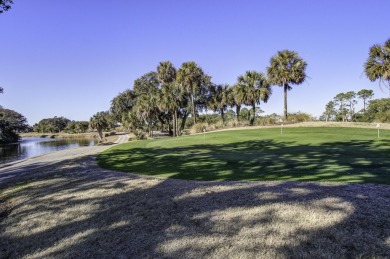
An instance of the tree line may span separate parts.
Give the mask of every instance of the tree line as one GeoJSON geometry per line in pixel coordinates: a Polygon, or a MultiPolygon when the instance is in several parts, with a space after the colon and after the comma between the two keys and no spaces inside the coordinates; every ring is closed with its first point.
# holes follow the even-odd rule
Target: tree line
{"type": "MultiPolygon", "coordinates": [[[[338,121],[352,121],[371,122],[375,121],[384,122],[390,122],[390,98],[385,98],[368,101],[374,97],[374,94],[372,90],[363,89],[358,92],[350,91],[346,93],[340,93],[335,96],[334,99],[326,104],[325,110],[320,119],[327,121],[329,120],[338,121]],[[355,111],[355,106],[357,103],[357,98],[363,100],[363,109],[359,111],[355,111]]],[[[367,78],[372,82],[379,81],[380,88],[386,87],[390,96],[390,38],[383,45],[377,44],[373,45],[369,50],[368,58],[364,64],[364,71],[367,78]]]]}
{"type": "MultiPolygon", "coordinates": [[[[272,94],[272,85],[282,86],[284,93],[284,118],[288,118],[287,103],[287,93],[291,90],[293,85],[298,85],[306,81],[306,71],[307,64],[295,51],[283,50],[272,57],[265,73],[254,71],[248,71],[237,77],[237,82],[232,86],[224,84],[215,84],[211,81],[212,77],[208,75],[194,62],[186,62],[177,70],[170,61],[160,62],[156,70],[148,73],[135,80],[133,89],[128,89],[118,94],[111,102],[110,110],[94,114],[89,121],[74,121],[61,117],[45,119],[34,125],[34,130],[38,132],[58,132],[81,133],[88,130],[87,123],[91,129],[97,129],[101,138],[103,131],[115,127],[118,122],[129,129],[145,131],[151,134],[158,122],[162,128],[166,127],[173,137],[179,135],[186,125],[195,123],[202,112],[207,109],[217,112],[224,123],[226,115],[230,117],[236,115],[236,121],[243,119],[248,120],[249,125],[253,125],[260,110],[260,102],[267,102],[272,94]],[[245,105],[251,108],[249,112],[246,108],[241,109],[245,105]],[[228,108],[235,109],[234,112],[228,108]]],[[[322,119],[327,120],[354,121],[372,121],[376,120],[390,122],[390,98],[386,98],[369,101],[373,94],[371,90],[364,89],[358,93],[350,92],[338,94],[332,101],[327,104],[322,119]],[[363,100],[363,111],[355,112],[356,98],[363,100]]],[[[365,74],[370,81],[379,81],[380,86],[390,91],[390,38],[383,45],[375,44],[369,50],[369,54],[364,66],[365,74]]],[[[19,133],[31,130],[25,117],[18,112],[0,107],[0,143],[16,142],[19,138],[19,133]]],[[[9,9],[12,1],[8,0],[0,1],[1,12],[9,9]]],[[[0,94],[5,89],[0,86],[0,94]]],[[[273,121],[275,116],[271,116],[273,121]]]]}
{"type": "Polygon", "coordinates": [[[328,102],[325,107],[325,110],[321,116],[319,120],[330,121],[340,121],[344,122],[348,121],[359,122],[390,122],[390,98],[386,98],[369,100],[373,98],[374,94],[372,90],[363,89],[358,92],[351,91],[344,93],[340,93],[335,96],[333,100],[328,102]],[[359,98],[363,103],[363,109],[356,111],[356,106],[358,103],[359,98]]]}
{"type": "Polygon", "coordinates": [[[128,89],[120,93],[112,99],[109,111],[96,113],[90,121],[94,128],[102,130],[108,125],[109,117],[113,120],[134,131],[139,130],[145,131],[151,136],[154,129],[158,123],[162,128],[166,127],[172,136],[178,136],[185,127],[189,119],[192,125],[196,124],[200,114],[207,110],[212,110],[220,115],[222,122],[225,122],[225,114],[229,108],[234,108],[237,121],[241,118],[241,108],[245,105],[251,107],[251,115],[248,119],[250,126],[254,124],[260,103],[268,101],[272,93],[271,85],[283,86],[284,92],[284,118],[288,117],[287,104],[287,92],[292,89],[292,85],[298,85],[304,82],[306,78],[305,70],[308,64],[294,51],[285,50],[279,52],[271,58],[270,64],[265,73],[254,71],[248,71],[237,77],[237,82],[232,86],[225,84],[216,84],[212,82],[212,77],[204,72],[202,68],[194,62],[186,62],[177,70],[170,61],[160,62],[155,71],[148,72],[134,81],[133,89],[128,89]]]}
{"type": "Polygon", "coordinates": [[[52,118],[46,118],[41,120],[37,123],[33,125],[33,130],[34,132],[45,133],[58,133],[62,132],[71,133],[84,133],[88,131],[89,127],[89,122],[87,121],[76,121],[68,119],[64,117],[58,117],[56,116],[52,118]]]}

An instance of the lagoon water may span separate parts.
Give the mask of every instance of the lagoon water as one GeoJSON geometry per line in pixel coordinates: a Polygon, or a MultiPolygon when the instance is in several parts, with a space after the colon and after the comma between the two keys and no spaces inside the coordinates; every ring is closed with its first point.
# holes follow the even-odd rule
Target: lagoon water
{"type": "Polygon", "coordinates": [[[91,146],[95,145],[95,140],[91,139],[59,139],[37,138],[23,138],[20,142],[12,144],[0,145],[0,164],[2,164],[31,157],[43,154],[50,152],[83,146],[91,146]]]}

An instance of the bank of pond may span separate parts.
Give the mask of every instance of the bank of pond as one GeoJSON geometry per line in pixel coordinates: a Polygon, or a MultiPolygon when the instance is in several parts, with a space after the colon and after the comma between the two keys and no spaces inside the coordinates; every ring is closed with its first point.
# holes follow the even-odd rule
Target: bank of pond
{"type": "Polygon", "coordinates": [[[36,156],[55,151],[78,147],[83,146],[92,146],[97,144],[97,140],[92,138],[51,138],[29,137],[23,137],[18,143],[14,143],[10,144],[0,145],[0,165],[3,164],[36,156]]]}

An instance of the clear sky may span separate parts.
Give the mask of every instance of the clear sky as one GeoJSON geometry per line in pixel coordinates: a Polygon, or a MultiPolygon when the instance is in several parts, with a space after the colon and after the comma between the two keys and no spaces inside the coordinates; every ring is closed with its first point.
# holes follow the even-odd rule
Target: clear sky
{"type": "MultiPolygon", "coordinates": [[[[194,61],[218,83],[234,84],[238,76],[248,70],[265,71],[270,59],[277,51],[287,49],[296,51],[308,63],[307,74],[310,78],[304,84],[294,87],[288,97],[289,112],[308,112],[317,117],[323,112],[325,104],[340,92],[357,91],[363,88],[374,90],[376,98],[388,97],[388,93],[382,93],[377,83],[371,83],[363,74],[363,65],[368,55],[369,48],[376,43],[382,44],[390,38],[389,21],[390,0],[384,0],[278,0],[240,0],[146,1],[117,0],[113,1],[93,0],[80,1],[28,0],[15,0],[11,10],[0,15],[0,86],[4,88],[4,94],[0,94],[0,105],[23,114],[31,125],[46,117],[63,116],[75,120],[88,120],[96,112],[109,109],[111,99],[126,88],[132,88],[134,80],[146,73],[156,69],[159,62],[169,60],[178,68],[183,62],[194,61]]],[[[283,96],[281,88],[274,86],[273,94],[267,104],[260,104],[266,114],[283,113],[283,96]]]]}

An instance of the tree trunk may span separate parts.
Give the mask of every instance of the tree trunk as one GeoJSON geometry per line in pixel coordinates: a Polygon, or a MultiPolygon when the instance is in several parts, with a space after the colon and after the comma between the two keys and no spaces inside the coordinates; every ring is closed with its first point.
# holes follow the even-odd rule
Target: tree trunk
{"type": "Polygon", "coordinates": [[[173,136],[173,131],[171,130],[171,126],[169,122],[168,123],[168,134],[172,136],[173,136]]]}
{"type": "Polygon", "coordinates": [[[161,124],[161,130],[163,133],[164,129],[164,126],[165,124],[163,119],[159,114],[158,118],[161,124]]]}
{"type": "Polygon", "coordinates": [[[222,122],[225,123],[224,109],[222,108],[221,110],[221,114],[222,122]]]}
{"type": "Polygon", "coordinates": [[[186,119],[187,119],[189,114],[188,113],[187,111],[186,111],[183,116],[182,123],[181,124],[180,131],[184,130],[185,124],[186,123],[186,119]]]}
{"type": "Polygon", "coordinates": [[[193,94],[191,98],[192,104],[192,114],[194,118],[194,124],[196,124],[196,112],[195,114],[196,109],[195,104],[195,100],[194,100],[195,98],[193,94]]]}
{"type": "Polygon", "coordinates": [[[241,105],[236,105],[236,115],[237,121],[240,121],[240,113],[241,105]]]}
{"type": "Polygon", "coordinates": [[[366,113],[366,99],[363,99],[364,103],[364,113],[366,113]]]}
{"type": "Polygon", "coordinates": [[[254,124],[256,113],[255,115],[256,110],[256,106],[255,103],[252,103],[253,115],[251,119],[250,120],[250,125],[253,126],[254,124]]]}
{"type": "Polygon", "coordinates": [[[99,141],[100,143],[103,139],[103,133],[101,129],[97,129],[99,138],[99,141]]]}
{"type": "Polygon", "coordinates": [[[174,132],[173,136],[176,137],[178,136],[177,123],[177,111],[175,108],[173,116],[173,129],[174,127],[173,132],[174,132]]]}
{"type": "Polygon", "coordinates": [[[288,89],[287,84],[284,84],[284,117],[286,120],[288,115],[287,114],[287,93],[288,89]]]}

